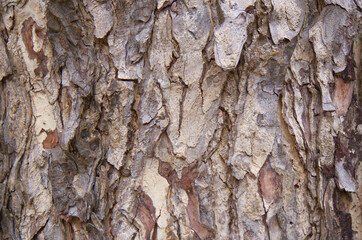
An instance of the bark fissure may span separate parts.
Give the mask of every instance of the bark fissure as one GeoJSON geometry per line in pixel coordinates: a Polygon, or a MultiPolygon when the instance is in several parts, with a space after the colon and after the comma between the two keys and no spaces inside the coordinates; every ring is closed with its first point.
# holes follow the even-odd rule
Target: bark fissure
{"type": "Polygon", "coordinates": [[[141,1],[85,0],[59,1],[27,0],[2,2],[0,31],[0,239],[302,239],[362,239],[362,175],[361,52],[361,1],[322,0],[244,1],[145,0],[141,1]]]}

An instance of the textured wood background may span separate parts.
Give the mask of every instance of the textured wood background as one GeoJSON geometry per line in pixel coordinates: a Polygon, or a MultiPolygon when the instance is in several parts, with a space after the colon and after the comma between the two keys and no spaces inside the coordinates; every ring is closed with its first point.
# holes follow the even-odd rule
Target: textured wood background
{"type": "Polygon", "coordinates": [[[362,154],[361,19],[361,0],[24,0],[1,0],[0,35],[0,239],[126,239],[222,239],[271,239],[362,239],[362,167],[360,163],[362,154]]]}

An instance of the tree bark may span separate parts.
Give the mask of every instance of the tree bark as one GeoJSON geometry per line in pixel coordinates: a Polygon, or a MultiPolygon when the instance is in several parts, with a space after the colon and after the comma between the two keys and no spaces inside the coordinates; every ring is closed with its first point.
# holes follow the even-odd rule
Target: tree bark
{"type": "Polygon", "coordinates": [[[156,0],[2,0],[0,53],[0,239],[276,239],[362,239],[362,157],[361,16],[362,0],[156,0]]]}

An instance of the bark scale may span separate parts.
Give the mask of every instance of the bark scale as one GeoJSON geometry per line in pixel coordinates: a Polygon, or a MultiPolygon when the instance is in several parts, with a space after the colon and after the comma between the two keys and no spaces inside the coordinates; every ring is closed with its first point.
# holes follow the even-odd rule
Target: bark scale
{"type": "Polygon", "coordinates": [[[360,162],[362,153],[361,22],[362,1],[358,0],[229,0],[225,1],[215,0],[2,0],[0,33],[0,239],[302,239],[362,239],[362,166],[360,162]]]}

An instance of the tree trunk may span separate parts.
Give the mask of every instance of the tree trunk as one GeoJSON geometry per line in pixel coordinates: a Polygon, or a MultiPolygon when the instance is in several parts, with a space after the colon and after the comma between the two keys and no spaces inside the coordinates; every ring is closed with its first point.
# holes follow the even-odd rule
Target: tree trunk
{"type": "Polygon", "coordinates": [[[0,54],[0,239],[233,239],[362,239],[362,143],[361,43],[362,39],[361,0],[157,0],[2,0],[0,54]]]}

